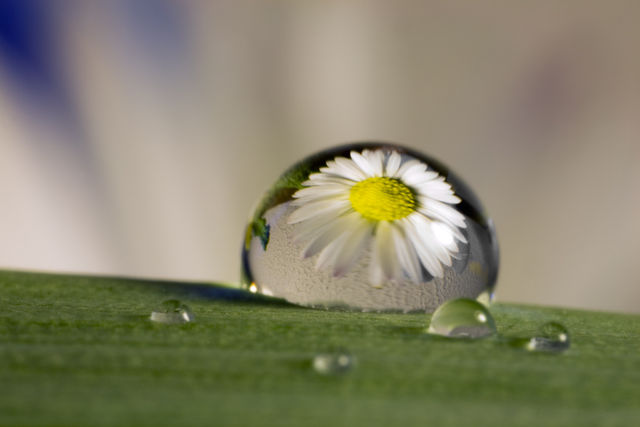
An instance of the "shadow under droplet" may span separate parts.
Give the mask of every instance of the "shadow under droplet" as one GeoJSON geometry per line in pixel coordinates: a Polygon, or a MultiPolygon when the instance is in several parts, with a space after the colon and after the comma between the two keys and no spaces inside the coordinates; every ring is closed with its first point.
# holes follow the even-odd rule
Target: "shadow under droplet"
{"type": "Polygon", "coordinates": [[[211,283],[184,282],[176,281],[128,279],[123,278],[122,280],[131,281],[131,285],[183,297],[195,298],[209,300],[241,302],[244,303],[279,306],[292,308],[296,306],[282,299],[266,296],[261,294],[253,293],[242,289],[211,283]]]}

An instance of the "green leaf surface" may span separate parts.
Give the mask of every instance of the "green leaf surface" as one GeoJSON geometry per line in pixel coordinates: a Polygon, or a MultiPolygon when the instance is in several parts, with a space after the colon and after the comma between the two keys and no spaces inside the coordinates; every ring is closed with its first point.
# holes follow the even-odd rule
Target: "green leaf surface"
{"type": "Polygon", "coordinates": [[[472,341],[458,341],[430,336],[422,332],[428,324],[429,315],[335,312],[301,308],[214,285],[7,272],[0,274],[0,426],[167,426],[214,425],[353,426],[392,425],[441,426],[640,425],[640,316],[502,304],[491,307],[501,337],[472,341]],[[560,354],[532,353],[510,347],[504,339],[532,334],[542,322],[559,321],[570,330],[572,347],[560,354]],[[313,355],[335,348],[344,348],[357,358],[357,366],[345,375],[325,376],[312,370],[313,355]],[[162,300],[176,298],[192,307],[196,322],[179,325],[155,324],[148,319],[151,312],[162,300]]]}

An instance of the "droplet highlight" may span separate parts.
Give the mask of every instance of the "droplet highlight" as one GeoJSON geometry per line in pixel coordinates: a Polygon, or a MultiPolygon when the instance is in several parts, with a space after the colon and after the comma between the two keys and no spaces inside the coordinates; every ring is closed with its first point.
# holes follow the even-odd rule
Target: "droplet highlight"
{"type": "Polygon", "coordinates": [[[163,301],[156,309],[151,312],[150,320],[154,322],[166,324],[179,324],[191,322],[194,320],[194,316],[190,308],[186,305],[175,299],[163,301]]]}
{"type": "Polygon", "coordinates": [[[344,374],[352,370],[355,365],[355,357],[344,351],[337,351],[339,352],[320,353],[314,356],[312,363],[313,369],[318,373],[324,375],[339,375],[344,374]]]}
{"type": "Polygon", "coordinates": [[[485,306],[474,300],[462,298],[448,301],[443,304],[434,312],[429,326],[427,332],[431,334],[455,338],[469,338],[473,339],[487,337],[496,333],[496,326],[493,318],[485,306]]]}

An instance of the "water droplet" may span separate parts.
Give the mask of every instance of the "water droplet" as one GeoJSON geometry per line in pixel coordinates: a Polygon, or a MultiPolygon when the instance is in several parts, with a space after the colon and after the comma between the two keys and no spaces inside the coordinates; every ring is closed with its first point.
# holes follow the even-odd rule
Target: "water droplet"
{"type": "Polygon", "coordinates": [[[496,330],[495,322],[486,307],[474,300],[463,298],[448,301],[443,304],[434,312],[427,332],[431,334],[459,338],[480,338],[495,334],[496,330]]]}
{"type": "Polygon", "coordinates": [[[565,351],[570,347],[570,340],[568,330],[561,324],[557,322],[549,322],[542,325],[534,336],[530,338],[517,338],[510,341],[511,345],[515,347],[520,347],[529,351],[540,352],[549,352],[553,353],[565,351]]]}
{"type": "Polygon", "coordinates": [[[150,320],[160,323],[171,324],[187,323],[194,320],[194,316],[189,307],[178,300],[173,299],[165,301],[151,313],[150,320]]]}
{"type": "Polygon", "coordinates": [[[313,359],[313,367],[316,372],[325,375],[330,375],[343,374],[351,370],[355,364],[355,357],[344,351],[337,351],[335,352],[321,353],[316,355],[313,359]]]}
{"type": "Polygon", "coordinates": [[[311,307],[346,308],[364,311],[432,312],[445,301],[456,298],[481,296],[488,304],[498,271],[498,247],[492,222],[475,195],[461,179],[438,161],[408,148],[390,144],[359,143],[334,148],[308,157],[290,167],[264,194],[243,234],[242,281],[249,292],[282,298],[293,303],[311,307]],[[420,200],[438,200],[436,207],[423,209],[420,200]]]}

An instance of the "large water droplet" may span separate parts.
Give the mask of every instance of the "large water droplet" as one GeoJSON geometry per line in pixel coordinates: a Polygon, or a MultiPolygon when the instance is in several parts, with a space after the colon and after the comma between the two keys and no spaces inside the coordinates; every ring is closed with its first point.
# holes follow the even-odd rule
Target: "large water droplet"
{"type": "Polygon", "coordinates": [[[448,301],[441,305],[433,314],[427,332],[431,334],[459,338],[482,338],[496,333],[496,328],[494,320],[490,313],[485,306],[474,300],[462,298],[448,301]]]}
{"type": "Polygon", "coordinates": [[[542,325],[533,337],[526,339],[514,339],[512,346],[521,347],[529,351],[544,352],[561,352],[567,350],[570,346],[570,340],[568,330],[561,324],[557,322],[549,322],[542,325]]]}
{"type": "Polygon", "coordinates": [[[335,352],[322,353],[315,355],[312,362],[314,370],[319,373],[325,375],[330,375],[343,374],[351,370],[355,364],[355,357],[345,351],[337,351],[335,352]]]}
{"type": "Polygon", "coordinates": [[[242,280],[249,292],[272,296],[305,306],[350,309],[368,311],[432,312],[445,301],[461,297],[474,298],[480,296],[488,305],[498,271],[498,246],[493,225],[477,197],[459,177],[437,160],[406,147],[383,143],[359,143],[333,148],[307,157],[286,170],[258,202],[243,235],[242,280]]]}
{"type": "Polygon", "coordinates": [[[169,324],[177,324],[190,322],[194,320],[194,316],[190,309],[187,305],[180,302],[179,300],[172,299],[165,301],[158,307],[151,312],[150,320],[155,322],[169,324]]]}

